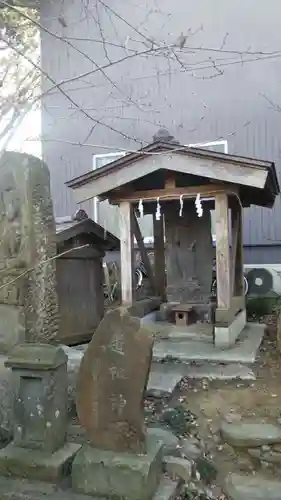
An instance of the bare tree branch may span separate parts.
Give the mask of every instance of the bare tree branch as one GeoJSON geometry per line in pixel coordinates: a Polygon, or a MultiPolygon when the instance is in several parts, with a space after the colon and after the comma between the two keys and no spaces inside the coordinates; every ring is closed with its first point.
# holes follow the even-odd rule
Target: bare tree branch
{"type": "MultiPolygon", "coordinates": [[[[86,117],[93,122],[111,130],[111,131],[115,132],[125,138],[131,140],[140,144],[142,144],[142,142],[136,139],[131,137],[115,128],[99,120],[94,118],[88,113],[82,109],[78,103],[67,94],[67,92],[62,89],[60,84],[59,84],[50,76],[46,72],[42,70],[38,64],[33,61],[23,52],[17,47],[13,45],[10,41],[6,41],[8,47],[15,51],[16,53],[20,55],[39,71],[59,90],[66,99],[86,117]]],[[[35,99],[36,100],[42,97],[42,95],[35,99]]],[[[1,35],[0,38],[1,40],[1,35]]]]}
{"type": "MultiPolygon", "coordinates": [[[[127,140],[135,142],[137,147],[145,143],[137,137],[130,136],[108,121],[115,118],[115,109],[119,120],[134,120],[127,116],[119,116],[118,107],[123,110],[130,105],[136,107],[142,114],[141,119],[143,123],[162,126],[156,116],[161,115],[159,109],[153,109],[153,103],[144,95],[134,99],[135,93],[134,85],[138,80],[153,78],[157,79],[160,92],[163,79],[167,77],[172,81],[173,77],[181,72],[196,79],[207,80],[222,76],[227,67],[260,61],[281,58],[281,50],[273,51],[229,50],[227,46],[229,33],[226,33],[218,47],[210,47],[192,43],[194,36],[204,29],[203,25],[193,31],[190,27],[178,37],[177,33],[171,43],[167,43],[169,33],[161,40],[157,40],[145,29],[150,17],[156,10],[152,8],[147,9],[142,19],[138,19],[135,26],[104,0],[95,0],[90,8],[89,2],[82,1],[81,19],[92,18],[95,23],[97,31],[96,38],[81,38],[61,35],[49,29],[25,10],[10,4],[8,0],[0,0],[0,6],[20,17],[22,23],[18,27],[20,43],[16,39],[17,33],[12,25],[9,37],[6,30],[0,28],[0,59],[3,63],[0,67],[0,98],[0,112],[2,116],[2,132],[0,129],[0,140],[11,135],[30,109],[48,95],[58,93],[62,95],[67,102],[66,109],[73,110],[72,116],[76,113],[82,114],[90,123],[89,130],[85,132],[84,140],[74,145],[88,146],[89,139],[98,125],[111,131],[127,140]],[[25,27],[32,27],[51,36],[77,53],[91,65],[88,71],[59,81],[41,68],[40,61],[26,44],[25,27]],[[99,107],[79,104],[79,100],[73,97],[74,92],[89,88],[109,87],[108,97],[99,107]],[[117,66],[135,59],[145,67],[147,61],[149,70],[127,76],[125,85],[111,70],[117,66]],[[80,41],[101,44],[101,60],[97,59],[75,44],[80,41]],[[113,41],[107,38],[105,29],[109,22],[116,36],[113,41]],[[50,84],[44,92],[40,93],[39,83],[41,75],[50,84]],[[14,55],[10,63],[5,58],[5,50],[14,55]],[[79,81],[81,85],[67,89],[67,85],[75,83],[79,81]],[[152,119],[146,120],[144,113],[151,115],[152,119]],[[13,85],[7,82],[13,74],[13,85]],[[95,75],[102,76],[96,84],[95,75]],[[125,34],[119,29],[120,25],[124,28],[125,34]],[[114,106],[110,106],[113,99],[115,99],[114,106]]],[[[70,22],[61,11],[57,19],[63,34],[70,22]]],[[[210,111],[209,105],[198,95],[199,104],[210,111]]],[[[198,117],[198,124],[204,120],[205,116],[203,112],[198,117]]],[[[196,131],[196,126],[188,132],[196,131]]],[[[162,12],[157,7],[157,14],[162,12]]],[[[171,103],[164,104],[171,107],[171,103]]]]}

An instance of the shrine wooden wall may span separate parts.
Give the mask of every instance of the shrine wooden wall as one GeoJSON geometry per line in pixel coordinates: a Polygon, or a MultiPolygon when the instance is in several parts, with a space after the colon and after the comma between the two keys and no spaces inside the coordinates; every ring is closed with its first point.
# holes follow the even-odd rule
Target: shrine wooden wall
{"type": "Polygon", "coordinates": [[[208,301],[210,294],[212,278],[212,266],[214,251],[212,243],[211,228],[211,218],[210,211],[203,208],[203,215],[200,219],[196,212],[194,201],[185,201],[182,217],[179,216],[179,203],[171,203],[165,207],[166,260],[167,274],[167,297],[168,301],[182,302],[188,302],[193,301],[200,302],[204,302],[208,301]]]}

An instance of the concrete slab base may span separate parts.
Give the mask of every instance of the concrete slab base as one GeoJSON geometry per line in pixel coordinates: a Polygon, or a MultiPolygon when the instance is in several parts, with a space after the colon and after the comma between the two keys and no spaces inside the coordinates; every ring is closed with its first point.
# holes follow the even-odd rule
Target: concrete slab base
{"type": "MultiPolygon", "coordinates": [[[[33,482],[23,479],[23,480],[0,477],[0,496],[1,500],[40,500],[44,498],[44,500],[89,500],[94,497],[73,492],[71,488],[71,482],[69,477],[62,485],[57,485],[40,482],[33,482]]],[[[165,477],[162,477],[153,499],[154,500],[173,500],[177,497],[179,490],[179,483],[171,480],[165,477]]],[[[99,500],[108,500],[104,497],[99,497],[99,500]]]]}
{"type": "Polygon", "coordinates": [[[0,450],[0,475],[7,476],[15,476],[19,478],[25,478],[55,483],[61,481],[64,477],[68,475],[73,460],[81,445],[74,443],[69,443],[52,454],[40,451],[17,447],[12,443],[0,450]]]}
{"type": "Polygon", "coordinates": [[[237,339],[242,331],[246,325],[246,309],[238,313],[231,325],[227,326],[228,327],[222,326],[215,326],[215,346],[216,346],[222,349],[228,348],[234,345],[237,339]]]}
{"type": "Polygon", "coordinates": [[[148,434],[146,444],[146,454],[120,453],[93,448],[90,444],[83,445],[73,461],[72,470],[72,488],[75,492],[100,497],[113,498],[116,500],[149,500],[153,497],[159,485],[162,473],[163,443],[153,436],[148,434]]]}
{"type": "Polygon", "coordinates": [[[233,347],[223,350],[209,342],[191,340],[187,340],[172,342],[169,339],[161,340],[155,343],[153,353],[153,361],[159,361],[167,359],[181,361],[185,363],[192,361],[204,361],[226,363],[242,363],[249,364],[254,363],[260,345],[263,338],[265,325],[255,323],[248,323],[243,330],[236,343],[233,347]]]}

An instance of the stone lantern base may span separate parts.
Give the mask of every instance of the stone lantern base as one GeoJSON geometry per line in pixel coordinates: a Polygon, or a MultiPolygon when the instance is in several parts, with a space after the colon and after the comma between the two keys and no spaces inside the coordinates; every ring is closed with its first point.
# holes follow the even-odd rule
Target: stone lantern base
{"type": "Polygon", "coordinates": [[[12,443],[0,451],[0,474],[7,477],[14,476],[24,478],[28,478],[32,480],[43,481],[54,483],[61,481],[63,477],[69,474],[72,462],[81,445],[74,443],[67,443],[58,450],[52,453],[20,447],[12,443]]]}

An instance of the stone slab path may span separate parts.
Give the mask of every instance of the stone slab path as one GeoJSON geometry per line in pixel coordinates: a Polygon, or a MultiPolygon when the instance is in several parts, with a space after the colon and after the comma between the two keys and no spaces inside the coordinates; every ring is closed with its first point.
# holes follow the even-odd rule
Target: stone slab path
{"type": "Polygon", "coordinates": [[[281,500],[281,482],[265,479],[261,475],[257,474],[254,476],[246,476],[235,474],[231,474],[226,478],[223,490],[227,496],[228,494],[229,500],[281,500]]]}

